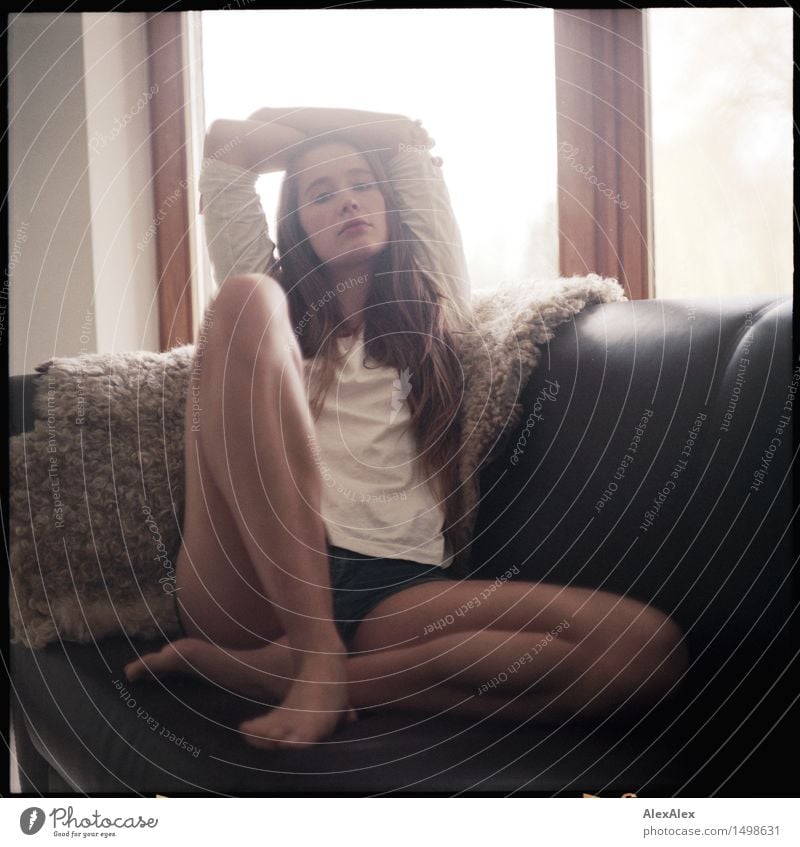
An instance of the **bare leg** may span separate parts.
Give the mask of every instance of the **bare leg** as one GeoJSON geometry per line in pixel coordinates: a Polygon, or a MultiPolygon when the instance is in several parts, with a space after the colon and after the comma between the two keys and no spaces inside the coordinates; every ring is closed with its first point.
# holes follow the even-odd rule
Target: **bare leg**
{"type": "MultiPolygon", "coordinates": [[[[618,718],[632,715],[667,698],[676,690],[688,663],[685,644],[671,635],[623,639],[611,647],[567,639],[563,634],[535,652],[545,633],[492,630],[460,632],[428,639],[415,646],[382,650],[351,658],[347,665],[350,702],[358,709],[415,711],[433,714],[451,710],[457,714],[517,721],[531,718],[538,723],[557,723],[573,715],[578,720],[591,720],[613,714],[618,718]]],[[[280,699],[291,684],[288,674],[292,666],[286,639],[270,648],[254,650],[224,650],[194,639],[184,639],[145,659],[153,673],[194,673],[248,695],[280,699]]]]}
{"type": "MultiPolygon", "coordinates": [[[[630,700],[638,704],[671,691],[686,661],[670,637],[648,643],[641,637],[623,640],[622,645],[603,657],[583,639],[565,651],[570,642],[563,636],[491,690],[478,694],[480,687],[505,671],[540,640],[543,633],[498,630],[484,627],[430,639],[410,647],[374,650],[348,660],[333,623],[324,532],[318,514],[321,483],[300,432],[308,435],[308,411],[299,376],[299,350],[293,350],[301,401],[290,403],[291,367],[278,333],[264,333],[276,307],[267,305],[261,315],[247,298],[259,289],[251,276],[225,282],[234,293],[219,305],[221,331],[209,337],[201,387],[204,405],[224,412],[205,417],[194,444],[187,435],[187,468],[195,451],[195,479],[211,506],[187,511],[185,549],[194,538],[194,559],[182,548],[178,561],[178,580],[189,639],[183,639],[130,667],[131,678],[146,672],[195,672],[242,692],[280,700],[282,709],[241,727],[253,733],[251,743],[266,747],[291,744],[289,732],[299,714],[321,717],[346,707],[323,704],[325,690],[345,688],[353,706],[364,709],[407,709],[430,712],[451,708],[465,714],[495,714],[499,703],[509,706],[496,715],[517,718],[536,714],[539,721],[559,720],[584,708],[584,716],[603,714],[630,700]],[[312,677],[308,657],[327,651],[339,653],[341,673],[331,681],[328,664],[312,677]],[[214,548],[208,543],[208,523],[227,511],[219,526],[224,542],[214,548]],[[238,321],[244,314],[250,339],[237,341],[238,321]],[[306,585],[293,594],[294,575],[305,574],[306,585]],[[299,609],[311,618],[289,616],[285,609],[299,609]],[[317,615],[319,628],[302,626],[317,615]],[[284,629],[288,636],[276,643],[271,643],[284,629]],[[222,605],[217,601],[227,589],[229,596],[222,605]],[[631,660],[633,647],[642,654],[631,660]],[[300,629],[293,639],[292,622],[300,629]],[[644,677],[658,668],[651,681],[644,677]]],[[[333,730],[335,722],[307,725],[303,743],[321,739],[333,730]]],[[[523,626],[535,616],[526,605],[519,614],[523,626]]],[[[193,493],[187,469],[187,508],[193,493]]],[[[423,628],[415,623],[410,631],[418,634],[423,628]]]]}
{"type": "Polygon", "coordinates": [[[628,641],[606,650],[568,640],[562,634],[535,653],[534,645],[540,644],[545,633],[478,630],[439,636],[419,645],[352,659],[349,665],[350,699],[356,708],[398,709],[432,713],[451,708],[455,713],[515,720],[532,718],[538,723],[558,723],[573,715],[580,720],[593,720],[617,712],[617,717],[632,715],[658,703],[676,690],[688,663],[684,646],[656,640],[646,645],[628,641]],[[529,654],[530,661],[519,660],[529,654]]]}
{"type": "Polygon", "coordinates": [[[303,384],[301,353],[291,328],[286,296],[276,281],[259,274],[226,279],[207,314],[192,377],[187,405],[187,507],[184,523],[184,543],[177,561],[177,580],[183,620],[189,635],[229,647],[259,646],[285,632],[292,649],[294,681],[286,692],[282,708],[241,726],[247,740],[258,745],[261,737],[307,745],[327,736],[349,709],[346,688],[346,649],[333,622],[326,537],[320,514],[321,480],[308,445],[314,431],[303,384]],[[217,544],[209,546],[209,522],[213,522],[217,544]],[[238,561],[228,560],[232,550],[238,561]]]}

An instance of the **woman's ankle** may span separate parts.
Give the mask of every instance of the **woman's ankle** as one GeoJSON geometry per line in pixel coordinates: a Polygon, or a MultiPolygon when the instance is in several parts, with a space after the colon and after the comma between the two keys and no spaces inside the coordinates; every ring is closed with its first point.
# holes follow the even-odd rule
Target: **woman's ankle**
{"type": "Polygon", "coordinates": [[[343,661],[347,659],[349,654],[347,647],[340,638],[334,639],[330,638],[316,648],[308,647],[302,650],[297,651],[296,655],[298,656],[301,664],[308,662],[314,662],[316,663],[325,661],[334,662],[343,661]]]}
{"type": "Polygon", "coordinates": [[[319,655],[327,655],[331,656],[347,654],[347,648],[337,627],[331,622],[322,621],[319,625],[303,626],[299,632],[286,631],[289,646],[302,656],[319,655]]]}

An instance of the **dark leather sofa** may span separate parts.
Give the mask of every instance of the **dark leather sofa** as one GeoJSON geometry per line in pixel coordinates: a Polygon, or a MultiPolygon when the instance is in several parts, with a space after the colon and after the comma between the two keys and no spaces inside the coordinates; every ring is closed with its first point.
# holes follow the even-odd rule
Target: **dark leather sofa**
{"type": "MultiPolygon", "coordinates": [[[[481,473],[482,500],[474,548],[475,577],[493,579],[517,564],[520,579],[593,587],[635,597],[671,614],[687,635],[692,661],[678,697],[634,721],[588,724],[569,721],[558,728],[396,712],[370,712],[323,743],[301,751],[261,752],[248,747],[232,728],[264,708],[191,679],[129,686],[138,704],[174,735],[172,741],[153,733],[110,685],[131,658],[161,645],[117,636],[92,643],[54,643],[37,652],[12,644],[13,715],[22,792],[249,795],[524,794],[546,796],[622,796],[778,796],[789,793],[779,767],[797,723],[798,667],[797,586],[793,579],[791,424],[776,444],[776,427],[800,375],[792,360],[792,298],[753,297],[748,300],[636,301],[592,306],[559,328],[521,397],[525,410],[517,431],[507,433],[505,452],[481,473]]],[[[32,426],[30,402],[39,376],[12,378],[11,434],[32,426]]]]}

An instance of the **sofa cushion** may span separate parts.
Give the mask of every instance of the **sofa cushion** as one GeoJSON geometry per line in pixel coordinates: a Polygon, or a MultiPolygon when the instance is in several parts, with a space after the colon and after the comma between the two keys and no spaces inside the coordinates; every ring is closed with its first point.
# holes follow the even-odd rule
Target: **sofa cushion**
{"type": "Polygon", "coordinates": [[[50,364],[40,381],[34,402],[36,420],[33,430],[10,439],[10,485],[12,584],[10,602],[13,639],[37,648],[60,638],[86,641],[119,631],[150,637],[175,635],[179,630],[173,601],[174,564],[184,492],[182,404],[194,347],[186,346],[161,354],[144,352],[59,359],[50,364]]]}

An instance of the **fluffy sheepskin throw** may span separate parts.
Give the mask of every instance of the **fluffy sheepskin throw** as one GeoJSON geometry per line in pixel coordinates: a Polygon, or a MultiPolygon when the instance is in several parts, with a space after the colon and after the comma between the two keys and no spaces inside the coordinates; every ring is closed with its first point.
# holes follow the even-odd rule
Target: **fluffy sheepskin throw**
{"type": "MultiPolygon", "coordinates": [[[[10,607],[13,641],[37,650],[56,640],[89,641],[123,633],[131,637],[173,637],[179,632],[173,596],[184,496],[183,447],[185,401],[195,346],[187,345],[162,353],[95,354],[55,359],[36,368],[43,373],[34,399],[35,428],[10,439],[11,577],[10,607]]],[[[456,555],[450,572],[458,578],[469,576],[469,549],[479,501],[479,475],[481,468],[499,454],[524,413],[518,399],[539,359],[539,347],[552,339],[556,326],[574,317],[588,304],[626,300],[618,281],[593,275],[537,282],[473,295],[474,327],[458,337],[466,384],[460,465],[465,518],[457,527],[456,555]]]]}

